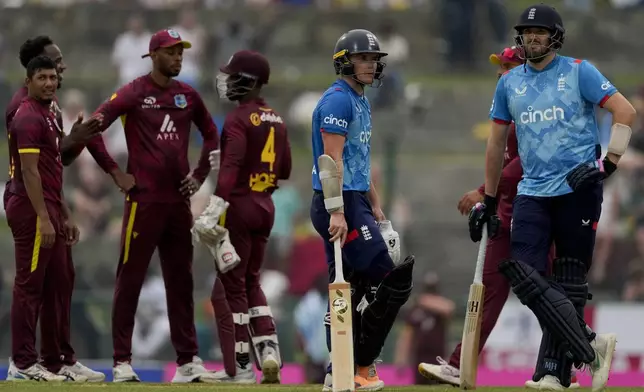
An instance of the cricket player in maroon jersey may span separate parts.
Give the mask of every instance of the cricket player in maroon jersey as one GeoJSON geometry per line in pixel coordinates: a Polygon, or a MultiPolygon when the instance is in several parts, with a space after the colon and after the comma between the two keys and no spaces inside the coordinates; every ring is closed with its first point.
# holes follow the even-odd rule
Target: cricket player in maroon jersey
{"type": "MultiPolygon", "coordinates": [[[[45,299],[49,297],[58,297],[57,291],[67,289],[58,285],[58,280],[66,278],[60,267],[67,262],[66,232],[62,198],[62,166],[60,154],[61,133],[55,127],[56,117],[50,109],[58,83],[56,64],[47,56],[39,56],[28,62],[26,83],[29,95],[21,102],[9,129],[9,152],[14,164],[11,169],[6,211],[7,221],[14,239],[16,269],[11,310],[12,351],[10,368],[7,376],[7,380],[67,381],[66,375],[52,373],[39,363],[36,348],[36,328],[41,308],[46,306],[45,299]]],[[[53,320],[42,320],[51,328],[58,328],[61,324],[53,320]]]]}
{"type": "MultiPolygon", "coordinates": [[[[506,148],[503,172],[498,191],[499,197],[499,204],[497,209],[502,225],[497,235],[488,240],[486,258],[484,266],[483,281],[485,288],[483,312],[479,345],[480,352],[483,348],[496,323],[510,293],[510,286],[506,279],[498,270],[498,262],[511,257],[511,250],[510,231],[513,203],[516,196],[518,184],[523,174],[518,153],[518,148],[514,125],[511,123],[506,148]]],[[[437,356],[438,365],[421,363],[418,370],[426,377],[456,386],[460,386],[460,362],[461,344],[459,343],[455,348],[448,361],[437,356]]],[[[492,64],[497,66],[497,75],[499,79],[505,72],[524,63],[520,47],[513,46],[504,49],[500,54],[492,54],[489,59],[492,64]]],[[[479,202],[483,202],[484,194],[484,184],[477,189],[467,192],[458,203],[458,210],[463,215],[468,215],[472,207],[479,202]]],[[[579,388],[576,378],[573,374],[571,388],[579,388]]]]}
{"type": "MultiPolygon", "coordinates": [[[[51,372],[66,375],[68,380],[79,381],[102,382],[106,377],[103,373],[94,371],[76,360],[70,337],[70,309],[75,275],[71,247],[77,242],[79,234],[71,213],[63,197],[66,231],[70,233],[69,248],[67,252],[67,263],[60,265],[59,290],[55,293],[62,298],[51,296],[47,297],[41,311],[41,356],[45,367],[51,372]],[[52,320],[63,324],[54,328],[47,323],[52,320]]],[[[133,178],[122,172],[106,151],[102,138],[98,136],[99,124],[98,118],[91,118],[83,123],[80,116],[72,128],[70,135],[63,135],[62,113],[54,96],[50,109],[55,116],[57,129],[61,134],[61,158],[63,165],[69,165],[83,149],[86,142],[88,149],[101,168],[110,174],[116,183],[121,189],[133,186],[133,178]]],[[[58,46],[47,36],[38,36],[25,42],[20,46],[19,59],[25,69],[30,60],[42,54],[55,62],[58,75],[58,88],[60,88],[64,72],[67,68],[63,60],[63,56],[58,46]]],[[[27,95],[27,87],[23,86],[14,95],[6,110],[5,122],[8,130],[19,106],[27,95]]],[[[5,188],[4,201],[5,206],[10,193],[10,178],[5,188]]],[[[10,157],[10,173],[15,166],[14,158],[10,157]]],[[[14,364],[10,360],[10,373],[14,364]]]]}
{"type": "MultiPolygon", "coordinates": [[[[266,246],[274,221],[275,208],[271,196],[278,185],[278,181],[289,179],[291,171],[291,153],[286,126],[281,116],[270,107],[261,96],[261,88],[269,82],[270,68],[267,58],[257,52],[242,50],[234,54],[226,65],[220,66],[220,73],[217,77],[217,88],[221,97],[238,103],[237,107],[226,116],[222,132],[220,169],[215,194],[204,214],[208,215],[214,205],[227,205],[219,219],[219,225],[226,229],[239,262],[235,267],[220,274],[213,288],[212,299],[220,333],[225,369],[214,373],[221,382],[255,383],[256,379],[250,363],[250,349],[252,345],[257,367],[262,370],[261,383],[280,383],[281,359],[274,320],[260,284],[260,269],[262,265],[266,246]],[[228,336],[222,336],[222,331],[228,332],[228,336]],[[220,318],[228,320],[225,324],[220,318]]],[[[229,253],[221,252],[215,255],[217,267],[220,271],[230,257],[229,253]]]]}
{"type": "Polygon", "coordinates": [[[190,43],[182,40],[176,31],[169,29],[156,32],[150,40],[149,53],[142,57],[151,57],[153,68],[151,73],[134,80],[117,91],[111,98],[97,109],[96,113],[103,116],[101,128],[105,129],[118,118],[122,118],[128,149],[127,172],[135,177],[136,185],[127,195],[123,224],[121,251],[117,272],[112,314],[113,359],[114,363],[113,374],[115,382],[140,381],[131,364],[131,349],[134,320],[140,292],[151,257],[157,247],[167,292],[168,309],[172,343],[176,351],[178,368],[172,382],[213,381],[213,374],[205,369],[199,357],[194,322],[193,283],[192,267],[193,249],[191,231],[193,221],[188,198],[197,191],[210,171],[209,152],[218,148],[217,129],[199,94],[190,86],[174,79],[181,71],[183,51],[191,47],[190,43]],[[191,174],[187,155],[192,122],[198,127],[203,139],[202,153],[197,167],[191,174]]]}

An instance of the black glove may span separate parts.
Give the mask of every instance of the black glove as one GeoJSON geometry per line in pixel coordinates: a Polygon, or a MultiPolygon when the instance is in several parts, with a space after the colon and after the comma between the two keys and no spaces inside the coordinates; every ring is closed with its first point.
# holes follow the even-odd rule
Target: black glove
{"type": "Polygon", "coordinates": [[[567,182],[573,191],[578,191],[600,183],[614,173],[617,168],[615,164],[605,157],[603,161],[598,160],[590,163],[581,164],[571,171],[566,177],[567,182]]]}
{"type": "Polygon", "coordinates": [[[491,196],[485,195],[483,203],[477,203],[471,210],[468,216],[470,237],[473,242],[479,242],[482,238],[482,233],[483,225],[487,223],[488,233],[488,237],[494,237],[498,232],[501,222],[496,212],[497,206],[496,198],[491,196]]]}

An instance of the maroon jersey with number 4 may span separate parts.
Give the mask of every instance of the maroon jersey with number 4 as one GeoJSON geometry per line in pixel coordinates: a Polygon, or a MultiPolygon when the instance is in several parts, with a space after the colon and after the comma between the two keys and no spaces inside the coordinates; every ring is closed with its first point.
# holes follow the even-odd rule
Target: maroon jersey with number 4
{"type": "Polygon", "coordinates": [[[218,148],[217,129],[199,94],[187,84],[174,80],[167,87],[161,87],[154,82],[150,75],[145,75],[134,80],[117,91],[110,100],[101,105],[96,112],[104,115],[103,127],[107,127],[120,116],[123,123],[128,149],[128,157],[127,172],[133,175],[137,181],[135,191],[130,193],[130,199],[134,201],[161,202],[174,202],[186,200],[179,191],[182,181],[190,172],[188,157],[191,123],[195,123],[203,137],[203,147],[198,166],[191,175],[202,183],[210,171],[208,156],[209,152],[218,148]]]}
{"type": "Polygon", "coordinates": [[[285,180],[290,177],[291,169],[291,155],[286,126],[281,116],[268,107],[263,99],[258,99],[240,105],[227,115],[223,128],[221,138],[221,167],[215,194],[225,200],[229,200],[231,196],[239,196],[251,194],[259,195],[264,194],[270,196],[278,186],[278,180],[285,180]]]}
{"type": "Polygon", "coordinates": [[[56,125],[56,116],[50,109],[50,102],[45,103],[27,96],[14,114],[9,131],[9,151],[12,164],[10,171],[11,178],[9,192],[22,197],[28,197],[22,175],[20,154],[39,154],[38,169],[41,179],[44,199],[62,205],[62,164],[60,156],[60,144],[61,134],[56,125]]]}

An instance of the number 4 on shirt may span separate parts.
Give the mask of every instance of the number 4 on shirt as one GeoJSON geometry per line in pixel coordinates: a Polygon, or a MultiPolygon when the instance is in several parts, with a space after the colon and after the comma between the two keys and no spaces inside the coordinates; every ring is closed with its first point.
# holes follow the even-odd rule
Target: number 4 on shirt
{"type": "Polygon", "coordinates": [[[275,145],[275,128],[271,126],[265,145],[262,151],[261,158],[261,162],[269,164],[269,171],[273,172],[275,160],[276,160],[275,145]]]}

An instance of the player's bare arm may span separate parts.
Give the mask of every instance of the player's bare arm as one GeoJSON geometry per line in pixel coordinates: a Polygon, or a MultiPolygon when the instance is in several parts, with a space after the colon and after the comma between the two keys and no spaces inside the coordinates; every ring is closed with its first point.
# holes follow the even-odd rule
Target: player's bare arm
{"type": "Polygon", "coordinates": [[[28,152],[19,152],[22,171],[22,176],[27,194],[39,220],[39,228],[41,235],[41,246],[45,248],[49,248],[54,244],[56,233],[49,216],[45,202],[40,174],[38,170],[39,153],[27,151],[28,152]]]}
{"type": "Polygon", "coordinates": [[[486,149],[485,180],[485,195],[495,197],[500,180],[503,168],[504,153],[505,151],[509,127],[509,124],[492,121],[492,129],[488,141],[486,149]]]}
{"type": "Polygon", "coordinates": [[[367,196],[372,206],[372,210],[375,218],[378,223],[386,219],[382,209],[380,200],[379,196],[372,179],[371,181],[370,188],[367,194],[367,196]]]}
{"type": "Polygon", "coordinates": [[[185,195],[191,195],[198,191],[211,169],[211,165],[209,161],[210,153],[218,149],[218,140],[216,127],[200,96],[196,94],[194,114],[194,122],[202,136],[203,142],[200,158],[197,166],[194,171],[183,180],[180,187],[181,193],[185,195]]]}
{"type": "Polygon", "coordinates": [[[78,227],[75,222],[72,212],[68,204],[65,200],[64,195],[62,195],[63,202],[62,207],[63,216],[65,221],[65,231],[66,241],[67,245],[71,246],[77,244],[79,240],[80,234],[78,227]]]}
{"type": "Polygon", "coordinates": [[[220,167],[220,171],[217,183],[215,194],[225,200],[230,200],[230,194],[233,189],[239,173],[240,167],[244,164],[247,142],[244,124],[238,117],[232,117],[225,122],[222,132],[222,140],[226,140],[226,148],[221,152],[220,167]]]}
{"type": "Polygon", "coordinates": [[[636,118],[636,112],[633,106],[621,93],[617,92],[607,99],[603,106],[607,110],[612,114],[612,122],[611,137],[608,148],[607,157],[612,163],[617,164],[623,155],[630,140],[631,132],[631,127],[636,118]]]}
{"type": "MultiPolygon", "coordinates": [[[[343,182],[343,151],[346,138],[342,135],[330,133],[322,132],[322,138],[324,146],[324,154],[329,155],[336,163],[338,170],[338,175],[341,188],[342,190],[343,182]]],[[[343,210],[332,212],[329,225],[329,232],[331,235],[330,242],[333,242],[340,238],[342,245],[345,242],[348,229],[343,210]]]]}

